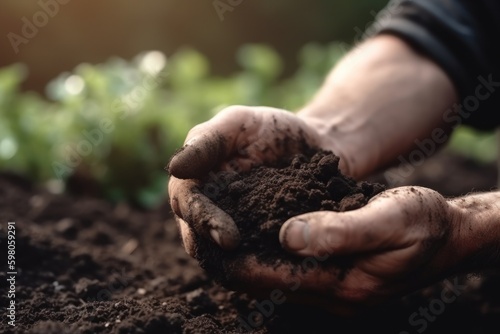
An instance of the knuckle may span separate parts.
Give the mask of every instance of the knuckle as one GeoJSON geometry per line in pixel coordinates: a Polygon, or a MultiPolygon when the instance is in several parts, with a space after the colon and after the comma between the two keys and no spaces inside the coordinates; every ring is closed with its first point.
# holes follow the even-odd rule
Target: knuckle
{"type": "Polygon", "coordinates": [[[248,112],[249,109],[250,111],[250,107],[242,105],[232,105],[222,109],[218,114],[218,115],[226,117],[234,116],[235,113],[243,113],[248,112]]]}
{"type": "Polygon", "coordinates": [[[324,220],[328,217],[324,214],[322,214],[320,220],[316,222],[317,227],[313,229],[311,239],[314,240],[314,244],[316,251],[329,254],[336,251],[340,245],[338,241],[345,239],[345,233],[335,222],[324,220]]]}
{"type": "Polygon", "coordinates": [[[191,139],[202,134],[207,131],[206,130],[207,124],[209,122],[205,122],[198,124],[191,128],[188,132],[185,143],[188,143],[190,139],[191,139]]]}

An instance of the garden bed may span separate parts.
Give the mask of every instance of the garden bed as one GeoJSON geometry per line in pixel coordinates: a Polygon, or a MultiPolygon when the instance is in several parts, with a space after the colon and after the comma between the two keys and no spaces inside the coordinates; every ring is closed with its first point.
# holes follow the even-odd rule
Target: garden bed
{"type": "MultiPolygon", "coordinates": [[[[197,262],[186,254],[180,243],[178,232],[169,207],[166,203],[156,210],[146,211],[123,204],[116,205],[97,198],[74,195],[54,195],[17,176],[3,173],[0,177],[0,217],[2,254],[6,254],[6,229],[8,221],[16,221],[16,327],[9,326],[7,317],[2,317],[1,333],[121,333],[239,333],[251,327],[253,333],[366,333],[374,331],[385,333],[445,333],[496,333],[500,325],[500,275],[493,274],[468,280],[464,277],[454,277],[408,296],[396,304],[377,309],[361,318],[343,319],[310,308],[282,305],[277,306],[270,312],[262,312],[260,301],[254,300],[247,295],[229,291],[209,279],[197,262]],[[444,290],[449,297],[457,290],[457,297],[446,304],[441,297],[444,290]],[[450,285],[460,284],[454,291],[450,285]],[[427,316],[420,312],[427,308],[427,316]]],[[[405,180],[409,184],[429,186],[449,196],[464,194],[473,190],[487,190],[496,186],[496,171],[493,165],[482,166],[443,152],[428,161],[405,180]]],[[[8,301],[6,293],[2,292],[0,306],[6,308],[8,301]]],[[[6,282],[6,272],[0,273],[0,281],[6,282]]],[[[383,182],[382,178],[373,177],[373,182],[383,182]]]]}

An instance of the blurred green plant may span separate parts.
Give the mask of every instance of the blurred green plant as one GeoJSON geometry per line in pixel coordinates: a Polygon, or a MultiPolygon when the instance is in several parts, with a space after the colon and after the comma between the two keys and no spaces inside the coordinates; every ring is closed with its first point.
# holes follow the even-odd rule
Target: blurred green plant
{"type": "MultiPolygon", "coordinates": [[[[63,189],[70,179],[87,180],[83,184],[94,184],[112,201],[130,201],[146,207],[152,207],[162,202],[166,195],[167,176],[163,168],[174,151],[181,146],[189,128],[210,118],[224,107],[232,104],[272,106],[289,110],[297,110],[311,98],[332,66],[340,59],[346,49],[345,44],[332,43],[328,45],[310,44],[303,47],[298,57],[299,65],[295,74],[287,78],[281,78],[282,58],[271,48],[264,45],[244,45],[235,56],[242,70],[229,77],[218,77],[211,75],[209,63],[203,55],[192,49],[187,48],[180,50],[168,58],[158,51],[143,52],[130,61],[113,58],[102,64],[81,64],[71,72],[63,73],[48,84],[45,97],[29,92],[21,92],[19,87],[28,73],[21,63],[0,69],[0,169],[12,171],[63,189]]],[[[469,149],[481,158],[481,149],[469,149]]],[[[459,143],[454,146],[466,147],[459,143]]]]}
{"type": "Polygon", "coordinates": [[[497,151],[498,139],[495,132],[487,132],[481,131],[465,126],[460,126],[453,134],[447,147],[452,151],[470,158],[476,161],[476,162],[485,164],[495,162],[497,159],[497,151]]]}
{"type": "Polygon", "coordinates": [[[45,97],[33,93],[20,91],[20,86],[27,74],[27,70],[21,63],[0,69],[0,169],[8,170],[28,176],[35,181],[49,183],[63,189],[68,180],[76,177],[97,185],[107,197],[115,201],[127,200],[149,207],[161,202],[166,193],[167,176],[163,168],[174,151],[181,146],[189,129],[195,125],[207,120],[224,107],[233,104],[270,105],[292,110],[304,103],[321,83],[325,74],[342,53],[342,49],[335,44],[324,46],[311,44],[304,47],[299,57],[301,65],[295,75],[285,80],[280,79],[283,60],[273,49],[264,45],[244,45],[237,54],[237,60],[241,66],[241,71],[229,77],[212,77],[207,59],[197,51],[187,48],[178,51],[168,59],[158,51],[145,52],[129,61],[113,58],[102,64],[81,64],[71,72],[63,73],[48,84],[45,97]]]}

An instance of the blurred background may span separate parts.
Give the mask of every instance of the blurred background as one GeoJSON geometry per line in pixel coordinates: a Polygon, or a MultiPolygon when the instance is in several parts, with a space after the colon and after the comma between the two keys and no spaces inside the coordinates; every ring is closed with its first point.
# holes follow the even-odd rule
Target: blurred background
{"type": "MultiPolygon", "coordinates": [[[[225,106],[233,104],[266,105],[295,110],[307,101],[319,86],[327,72],[360,36],[387,2],[379,0],[340,1],[322,0],[294,1],[204,0],[148,0],[129,2],[114,0],[101,1],[55,0],[23,1],[5,0],[0,3],[1,52],[0,57],[0,170],[27,177],[46,186],[53,192],[69,191],[105,197],[113,201],[128,201],[143,207],[153,207],[165,200],[167,176],[163,168],[175,150],[180,147],[187,132],[193,126],[208,119],[225,106]]],[[[454,136],[450,147],[481,162],[492,162],[495,158],[493,133],[479,133],[463,127],[454,136]]]]}

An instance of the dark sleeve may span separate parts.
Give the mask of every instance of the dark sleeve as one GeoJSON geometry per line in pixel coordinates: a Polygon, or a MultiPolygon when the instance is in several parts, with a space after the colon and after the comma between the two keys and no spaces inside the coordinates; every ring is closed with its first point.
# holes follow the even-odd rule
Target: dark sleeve
{"type": "Polygon", "coordinates": [[[454,83],[457,91],[460,96],[460,107],[465,110],[462,114],[463,123],[485,130],[490,130],[500,125],[500,0],[399,0],[389,2],[386,8],[380,12],[373,26],[366,32],[368,36],[385,33],[396,35],[405,40],[417,50],[432,59],[444,70],[454,83]]]}

